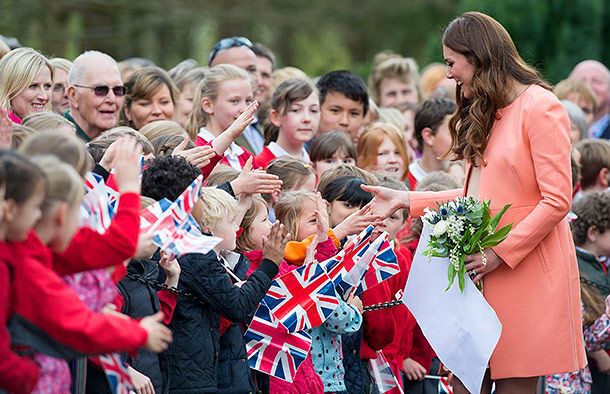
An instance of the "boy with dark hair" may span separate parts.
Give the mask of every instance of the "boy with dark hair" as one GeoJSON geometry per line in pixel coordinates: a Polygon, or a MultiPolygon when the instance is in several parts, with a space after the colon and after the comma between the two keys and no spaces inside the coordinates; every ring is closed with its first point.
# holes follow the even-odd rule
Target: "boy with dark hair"
{"type": "Polygon", "coordinates": [[[319,79],[317,83],[317,87],[319,91],[321,116],[319,129],[321,133],[337,129],[347,131],[352,137],[352,141],[357,141],[359,131],[364,122],[365,117],[368,111],[369,103],[369,97],[366,85],[360,77],[348,71],[333,71],[326,74],[319,79]]]}
{"type": "Polygon", "coordinates": [[[409,166],[409,173],[408,177],[411,190],[415,189],[417,183],[429,173],[441,170],[446,171],[446,160],[441,159],[449,150],[451,146],[451,136],[449,132],[448,123],[451,114],[454,113],[457,107],[453,101],[442,98],[436,98],[425,101],[418,109],[415,115],[414,126],[414,132],[419,146],[422,152],[421,158],[414,160],[409,166]]]}

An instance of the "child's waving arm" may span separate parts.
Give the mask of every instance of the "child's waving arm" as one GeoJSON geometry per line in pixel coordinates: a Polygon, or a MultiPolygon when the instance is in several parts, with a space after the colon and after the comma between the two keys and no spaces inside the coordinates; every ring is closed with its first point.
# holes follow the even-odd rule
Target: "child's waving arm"
{"type": "Polygon", "coordinates": [[[222,156],[226,150],[237,137],[243,133],[246,128],[254,119],[254,115],[257,110],[259,105],[256,100],[249,105],[231,125],[231,126],[214,139],[211,144],[218,155],[222,156]]]}

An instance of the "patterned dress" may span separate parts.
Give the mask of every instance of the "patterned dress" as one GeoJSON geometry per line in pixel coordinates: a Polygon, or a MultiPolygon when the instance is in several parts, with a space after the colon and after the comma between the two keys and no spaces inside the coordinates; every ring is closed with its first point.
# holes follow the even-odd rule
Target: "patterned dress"
{"type": "MultiPolygon", "coordinates": [[[[569,373],[551,375],[546,377],[546,387],[545,392],[549,394],[563,394],[574,393],[583,394],[590,393],[592,381],[591,374],[587,365],[582,370],[569,373]]],[[[600,317],[591,325],[584,328],[584,339],[587,352],[593,352],[602,349],[603,345],[610,339],[610,317],[605,314],[600,317]]]]}

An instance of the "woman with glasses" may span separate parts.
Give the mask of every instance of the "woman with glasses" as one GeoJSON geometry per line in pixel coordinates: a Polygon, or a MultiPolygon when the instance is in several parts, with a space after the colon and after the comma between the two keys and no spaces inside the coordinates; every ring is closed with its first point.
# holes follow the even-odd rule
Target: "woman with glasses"
{"type": "Polygon", "coordinates": [[[69,109],[69,102],[67,94],[67,85],[68,75],[72,66],[72,62],[63,58],[53,58],[49,60],[54,69],[52,97],[51,100],[52,106],[52,110],[56,113],[61,115],[69,109]]]}
{"type": "Polygon", "coordinates": [[[14,123],[21,124],[23,118],[32,113],[50,110],[49,105],[51,94],[53,75],[53,67],[47,58],[31,48],[19,48],[10,52],[0,60],[0,107],[9,110],[9,117],[14,123]]]}
{"type": "Polygon", "coordinates": [[[173,120],[175,107],[179,94],[167,72],[158,67],[147,67],[135,71],[126,82],[127,92],[122,110],[120,116],[120,124],[132,127],[138,130],[144,126],[154,121],[161,120],[173,120]]]}

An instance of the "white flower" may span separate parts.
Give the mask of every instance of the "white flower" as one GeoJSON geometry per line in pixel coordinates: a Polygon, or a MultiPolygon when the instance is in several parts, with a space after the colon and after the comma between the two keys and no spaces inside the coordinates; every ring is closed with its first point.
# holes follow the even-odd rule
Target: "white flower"
{"type": "Polygon", "coordinates": [[[446,221],[444,220],[440,220],[434,227],[433,234],[438,237],[439,236],[443,235],[447,230],[448,229],[448,225],[446,221]]]}

